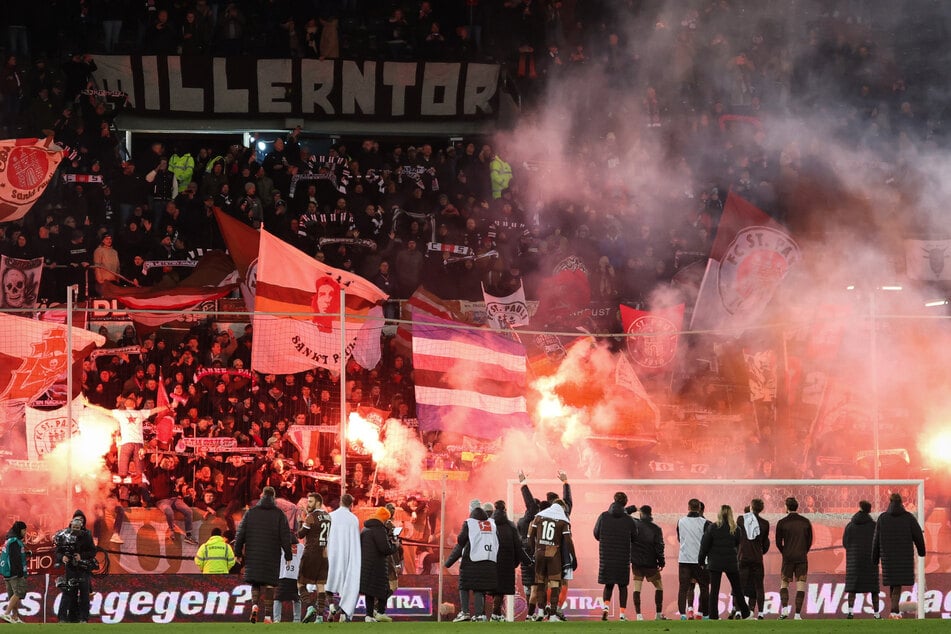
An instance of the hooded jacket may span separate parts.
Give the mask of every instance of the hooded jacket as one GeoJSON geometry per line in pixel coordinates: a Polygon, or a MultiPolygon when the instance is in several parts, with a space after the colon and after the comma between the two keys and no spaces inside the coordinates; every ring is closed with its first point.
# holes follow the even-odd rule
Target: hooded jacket
{"type": "Polygon", "coordinates": [[[882,584],[886,586],[896,586],[913,585],[915,581],[915,549],[920,557],[924,557],[926,553],[922,530],[915,516],[907,511],[901,502],[891,502],[887,511],[881,514],[877,521],[873,539],[872,552],[872,559],[875,566],[881,561],[882,573],[882,584]]]}
{"type": "Polygon", "coordinates": [[[377,515],[366,520],[360,536],[361,546],[361,572],[360,593],[379,599],[386,599],[390,593],[387,566],[387,557],[397,552],[396,542],[390,541],[386,527],[377,515]]]}
{"type": "Polygon", "coordinates": [[[272,586],[278,585],[282,559],[289,562],[293,556],[291,548],[291,532],[284,512],[278,508],[273,497],[267,496],[260,498],[257,504],[246,512],[238,528],[234,545],[235,556],[244,558],[244,581],[272,586]]]}
{"type": "Polygon", "coordinates": [[[598,517],[593,532],[595,538],[599,543],[599,560],[598,583],[603,585],[607,584],[628,585],[630,578],[630,566],[633,542],[637,537],[637,527],[634,521],[625,511],[623,505],[613,502],[609,508],[598,517]]]}
{"type": "Polygon", "coordinates": [[[851,519],[843,531],[842,544],[846,551],[846,574],[845,591],[851,593],[862,593],[871,592],[877,596],[879,589],[878,569],[872,560],[872,547],[875,529],[875,523],[870,514],[859,510],[851,519]]]}
{"type": "Polygon", "coordinates": [[[637,536],[632,546],[631,563],[635,566],[647,569],[665,567],[666,563],[664,550],[665,546],[661,527],[654,523],[651,515],[643,518],[635,518],[635,524],[637,528],[637,536]]]}

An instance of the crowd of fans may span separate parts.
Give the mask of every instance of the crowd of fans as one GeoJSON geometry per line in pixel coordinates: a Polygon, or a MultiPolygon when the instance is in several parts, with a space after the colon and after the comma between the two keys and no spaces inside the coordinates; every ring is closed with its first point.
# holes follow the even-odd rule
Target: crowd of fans
{"type": "MultiPolygon", "coordinates": [[[[780,220],[795,212],[777,190],[779,178],[809,168],[806,144],[782,153],[769,142],[770,122],[809,110],[828,110],[836,132],[881,161],[899,163],[920,144],[935,142],[936,119],[917,112],[921,87],[909,86],[872,31],[846,14],[819,13],[799,34],[777,28],[777,22],[748,21],[726,2],[691,3],[662,16],[628,2],[592,4],[550,0],[384,3],[348,2],[307,4],[241,2],[75,2],[78,13],[54,15],[55,28],[37,29],[30,3],[4,3],[11,45],[1,72],[5,137],[52,135],[73,151],[61,173],[94,178],[59,179],[22,223],[0,225],[0,252],[11,257],[44,259],[41,300],[63,301],[67,285],[78,284],[84,296],[98,296],[107,282],[144,287],[182,279],[191,269],[143,263],[194,259],[201,250],[224,248],[213,209],[269,231],[329,264],[364,276],[395,298],[407,298],[421,285],[444,299],[482,300],[482,287],[501,297],[524,284],[529,299],[537,297],[537,280],[572,255],[588,270],[593,301],[640,305],[652,289],[707,252],[728,190],[740,193],[780,220]],[[556,168],[529,159],[503,135],[440,146],[429,138],[402,144],[364,136],[342,141],[321,155],[298,128],[265,145],[219,147],[169,136],[140,155],[129,156],[119,141],[123,98],[90,92],[96,53],[141,51],[145,53],[338,57],[347,53],[397,59],[497,60],[515,80],[529,117],[546,105],[545,89],[596,68],[607,76],[616,108],[603,112],[594,137],[572,139],[572,156],[556,168]],[[686,188],[631,188],[627,176],[640,169],[666,169],[686,188]],[[575,179],[578,194],[556,201],[539,199],[537,183],[545,178],[575,179]],[[640,50],[637,32],[653,45],[640,50]]],[[[132,393],[140,410],[155,407],[160,382],[180,405],[175,411],[174,427],[184,436],[234,436],[241,446],[261,449],[254,459],[205,457],[192,464],[196,477],[180,479],[183,499],[197,508],[235,509],[248,502],[252,482],[301,495],[327,481],[288,473],[299,469],[339,476],[340,457],[333,441],[323,444],[315,464],[297,464],[298,450],[285,436],[288,426],[331,424],[339,420],[340,389],[350,405],[372,405],[411,425],[414,414],[411,360],[387,336],[379,366],[367,371],[351,363],[345,385],[330,371],[263,377],[249,372],[253,332],[234,333],[206,320],[184,336],[159,331],[144,338],[131,326],[110,347],[141,346],[141,354],[102,355],[86,363],[83,387],[91,402],[113,410],[132,393]],[[193,381],[206,368],[235,370],[193,381]]],[[[356,465],[348,491],[359,497],[385,497],[389,484],[356,465]]],[[[157,458],[151,469],[178,468],[157,458]]],[[[134,490],[123,502],[136,505],[134,490]]]]}

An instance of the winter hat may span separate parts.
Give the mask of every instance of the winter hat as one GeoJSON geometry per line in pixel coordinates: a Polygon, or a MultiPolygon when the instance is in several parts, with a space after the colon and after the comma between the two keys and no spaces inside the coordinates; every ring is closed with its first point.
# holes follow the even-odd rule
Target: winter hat
{"type": "Polygon", "coordinates": [[[494,505],[490,502],[487,502],[482,505],[483,510],[489,515],[493,514],[495,509],[494,505]]]}
{"type": "Polygon", "coordinates": [[[477,508],[481,508],[482,504],[479,499],[474,499],[470,501],[469,506],[469,511],[471,512],[475,510],[477,508]]]}
{"type": "Polygon", "coordinates": [[[391,515],[389,511],[384,507],[378,507],[374,513],[373,518],[378,520],[382,523],[384,523],[390,519],[391,515]]]}
{"type": "Polygon", "coordinates": [[[78,517],[82,519],[83,527],[85,528],[87,520],[85,515],[83,511],[79,509],[77,509],[74,513],[72,517],[72,519],[74,519],[78,517]]]}

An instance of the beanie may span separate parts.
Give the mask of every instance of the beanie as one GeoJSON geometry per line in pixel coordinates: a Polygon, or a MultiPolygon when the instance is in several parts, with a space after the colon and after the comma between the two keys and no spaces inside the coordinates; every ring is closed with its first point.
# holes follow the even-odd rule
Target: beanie
{"type": "Polygon", "coordinates": [[[470,501],[469,506],[469,511],[471,512],[475,510],[476,508],[480,508],[482,504],[481,503],[479,499],[474,499],[470,501]]]}
{"type": "Polygon", "coordinates": [[[373,517],[383,523],[389,520],[391,516],[390,512],[384,507],[378,507],[374,513],[373,517]]]}

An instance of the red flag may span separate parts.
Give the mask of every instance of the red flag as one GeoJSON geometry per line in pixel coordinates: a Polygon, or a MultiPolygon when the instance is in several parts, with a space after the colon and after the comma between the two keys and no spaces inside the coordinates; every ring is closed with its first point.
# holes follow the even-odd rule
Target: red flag
{"type": "Polygon", "coordinates": [[[799,247],[779,224],[749,202],[731,193],[727,199],[693,313],[690,329],[743,328],[761,314],[790,268],[801,259],[799,247]]]}
{"type": "Polygon", "coordinates": [[[561,261],[554,269],[553,274],[542,283],[539,290],[539,304],[535,314],[536,318],[543,315],[549,323],[554,323],[570,321],[574,315],[589,308],[591,297],[590,285],[586,267],[580,259],[573,255],[561,261]]]}
{"type": "Polygon", "coordinates": [[[621,319],[624,331],[628,336],[626,344],[629,357],[643,371],[653,372],[665,370],[676,356],[678,341],[683,325],[684,303],[672,307],[650,311],[641,311],[620,304],[621,319]]]}
{"type": "Polygon", "coordinates": [[[79,328],[72,328],[72,359],[67,358],[68,327],[0,313],[0,386],[0,401],[21,399],[32,400],[47,390],[65,375],[68,367],[75,372],[77,363],[81,367],[81,363],[95,347],[104,343],[105,339],[101,336],[79,328]]]}
{"type": "Polygon", "coordinates": [[[52,137],[42,140],[31,138],[0,141],[0,223],[4,223],[19,220],[29,212],[35,202],[44,192],[63,158],[63,150],[52,142],[52,137]]]}
{"type": "MultiPolygon", "coordinates": [[[[103,292],[104,297],[117,300],[125,307],[136,310],[155,310],[187,312],[196,308],[203,302],[215,300],[227,296],[236,288],[237,275],[231,258],[219,251],[212,251],[202,257],[192,273],[179,283],[149,287],[121,287],[111,284],[106,284],[103,292]]],[[[157,326],[177,319],[178,315],[174,313],[147,313],[137,312],[130,315],[133,321],[151,326],[157,326]]]]}
{"type": "Polygon", "coordinates": [[[246,224],[230,216],[215,206],[214,212],[225,243],[237,269],[240,279],[242,296],[249,311],[254,311],[254,290],[256,282],[260,235],[258,231],[246,224]]]}

